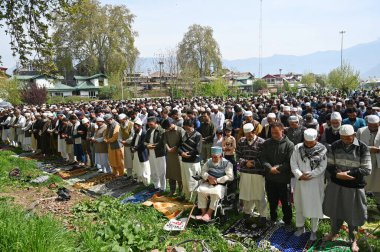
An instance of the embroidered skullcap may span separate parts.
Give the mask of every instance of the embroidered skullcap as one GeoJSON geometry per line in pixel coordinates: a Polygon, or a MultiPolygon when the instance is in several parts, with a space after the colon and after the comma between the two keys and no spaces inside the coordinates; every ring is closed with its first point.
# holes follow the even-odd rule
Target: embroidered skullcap
{"type": "Polygon", "coordinates": [[[380,119],[379,116],[375,115],[371,115],[367,116],[367,119],[368,123],[375,124],[375,123],[379,123],[380,119]]]}
{"type": "Polygon", "coordinates": [[[101,117],[97,117],[96,120],[96,122],[104,122],[104,119],[101,117]]]}
{"type": "Polygon", "coordinates": [[[152,116],[147,118],[147,122],[157,122],[157,120],[155,116],[152,116]]]}
{"type": "Polygon", "coordinates": [[[307,141],[315,141],[317,138],[318,134],[317,130],[316,130],[312,128],[309,128],[304,131],[304,139],[307,141]]]}
{"type": "Polygon", "coordinates": [[[89,119],[85,118],[84,118],[81,120],[82,124],[85,124],[89,122],[89,119]]]}
{"type": "Polygon", "coordinates": [[[276,115],[273,113],[268,113],[267,117],[270,118],[276,118],[276,115]]]}
{"type": "Polygon", "coordinates": [[[244,112],[244,116],[246,117],[249,116],[253,116],[253,115],[252,111],[248,111],[248,110],[244,112]]]}
{"type": "Polygon", "coordinates": [[[246,133],[252,132],[254,129],[254,127],[252,123],[247,123],[245,124],[244,124],[243,128],[243,132],[246,133]]]}
{"type": "Polygon", "coordinates": [[[127,115],[123,113],[118,115],[118,119],[121,120],[125,119],[127,116],[127,115]]]}
{"type": "Polygon", "coordinates": [[[299,122],[299,120],[298,116],[289,116],[288,121],[291,122],[299,122]]]}
{"type": "Polygon", "coordinates": [[[342,118],[340,113],[338,112],[333,112],[331,115],[331,120],[338,120],[342,121],[342,118]]]}
{"type": "Polygon", "coordinates": [[[355,134],[354,129],[352,125],[342,125],[339,130],[339,133],[342,137],[342,135],[345,136],[350,136],[354,134],[355,134]]]}
{"type": "Polygon", "coordinates": [[[114,117],[110,114],[105,114],[107,115],[104,115],[103,119],[106,121],[111,119],[114,117]]]}
{"type": "Polygon", "coordinates": [[[136,124],[142,126],[143,123],[142,123],[141,119],[137,118],[136,120],[135,118],[134,124],[136,124]]]}
{"type": "Polygon", "coordinates": [[[222,148],[218,146],[214,146],[216,147],[211,147],[211,155],[221,155],[222,153],[222,148]]]}

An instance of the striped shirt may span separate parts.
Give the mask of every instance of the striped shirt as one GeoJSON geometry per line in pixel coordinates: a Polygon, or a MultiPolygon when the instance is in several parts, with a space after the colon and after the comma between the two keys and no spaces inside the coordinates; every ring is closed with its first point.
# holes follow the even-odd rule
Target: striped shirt
{"type": "Polygon", "coordinates": [[[265,171],[261,164],[259,160],[259,156],[261,152],[261,147],[265,140],[259,137],[257,137],[250,143],[247,139],[246,137],[241,137],[238,142],[236,151],[237,157],[237,159],[240,165],[240,172],[254,174],[259,174],[264,175],[265,171]],[[246,164],[248,160],[253,160],[254,162],[254,167],[250,168],[247,167],[246,164]]]}
{"type": "Polygon", "coordinates": [[[328,159],[328,164],[327,169],[330,173],[332,182],[345,187],[354,188],[364,188],[366,184],[364,177],[370,175],[372,167],[370,154],[367,146],[362,142],[355,138],[353,144],[348,146],[344,144],[341,140],[334,142],[331,147],[331,151],[329,151],[327,155],[328,159]],[[352,180],[341,180],[335,177],[338,172],[344,172],[348,170],[348,175],[352,176],[356,179],[352,180]]]}

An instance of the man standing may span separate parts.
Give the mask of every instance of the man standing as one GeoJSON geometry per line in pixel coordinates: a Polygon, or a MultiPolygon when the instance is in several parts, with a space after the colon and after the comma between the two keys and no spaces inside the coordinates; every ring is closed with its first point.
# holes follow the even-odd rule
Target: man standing
{"type": "Polygon", "coordinates": [[[145,145],[144,146],[144,141],[146,132],[143,129],[143,124],[140,119],[136,119],[133,126],[134,128],[134,133],[131,144],[131,151],[133,154],[133,166],[134,172],[137,176],[137,181],[143,183],[147,187],[150,183],[151,175],[151,171],[148,156],[149,155],[145,145]]]}
{"type": "Polygon", "coordinates": [[[286,135],[289,139],[291,141],[296,145],[303,142],[304,138],[304,131],[307,129],[302,125],[300,125],[299,120],[300,119],[296,116],[289,116],[288,119],[289,128],[286,129],[285,132],[286,135]]]}
{"type": "Polygon", "coordinates": [[[291,176],[290,159],[295,145],[284,134],[284,126],[279,122],[274,122],[271,126],[271,137],[263,143],[261,157],[262,164],[265,168],[266,174],[266,182],[265,180],[266,191],[270,207],[270,215],[273,222],[277,221],[277,209],[279,200],[281,201],[283,214],[283,220],[286,226],[291,226],[292,212],[290,198],[290,182],[291,176]]]}
{"type": "Polygon", "coordinates": [[[357,133],[357,137],[359,141],[361,141],[368,146],[370,152],[372,165],[372,173],[367,177],[366,182],[367,182],[366,191],[373,193],[377,204],[377,208],[380,209],[380,149],[380,133],[379,129],[380,123],[380,118],[376,115],[368,115],[367,117],[368,127],[360,128],[357,133]]]}
{"type": "Polygon", "coordinates": [[[366,196],[364,191],[365,183],[364,177],[371,173],[371,161],[370,154],[366,145],[355,137],[355,132],[352,125],[342,125],[339,132],[341,139],[333,143],[328,154],[328,164],[327,169],[331,176],[331,180],[326,187],[323,208],[324,214],[330,217],[331,225],[331,233],[325,237],[325,240],[331,240],[335,239],[344,221],[348,224],[350,241],[352,242],[351,250],[355,252],[359,250],[354,233],[361,226],[365,223],[367,216],[366,196]]]}
{"type": "Polygon", "coordinates": [[[204,163],[210,158],[211,154],[211,148],[215,134],[215,128],[213,124],[210,119],[210,112],[207,111],[203,112],[203,119],[201,124],[199,130],[198,130],[202,137],[202,146],[201,155],[203,163],[204,163]]]}
{"type": "Polygon", "coordinates": [[[200,164],[200,160],[201,140],[202,137],[200,133],[194,130],[194,124],[192,120],[186,119],[183,124],[184,129],[186,133],[182,138],[182,143],[179,149],[179,154],[182,158],[181,163],[181,174],[184,194],[186,199],[192,201],[192,193],[196,186],[197,186],[197,182],[191,177],[200,174],[201,170],[200,164]]]}
{"type": "Polygon", "coordinates": [[[259,160],[262,145],[265,140],[255,135],[255,131],[256,129],[252,123],[247,123],[242,127],[246,136],[239,139],[236,152],[238,161],[240,165],[240,186],[239,184],[240,192],[239,197],[243,202],[243,212],[246,214],[251,215],[255,205],[261,217],[266,218],[267,216],[267,202],[265,196],[265,177],[264,179],[265,171],[259,160]]]}
{"type": "Polygon", "coordinates": [[[356,133],[358,129],[366,126],[366,123],[364,119],[357,117],[357,110],[354,108],[347,108],[345,112],[347,113],[348,117],[349,118],[344,119],[342,123],[344,125],[352,125],[356,133]]]}
{"type": "Polygon", "coordinates": [[[133,162],[131,150],[130,145],[132,138],[131,139],[133,132],[133,122],[127,118],[127,115],[122,113],[118,117],[120,125],[120,135],[119,137],[121,142],[124,146],[124,164],[126,171],[127,169],[127,174],[129,178],[132,178],[133,172],[133,162]]]}
{"type": "Polygon", "coordinates": [[[120,126],[113,118],[112,114],[106,114],[103,119],[107,125],[107,129],[103,141],[108,144],[108,157],[109,163],[112,169],[112,173],[116,176],[124,176],[124,149],[122,144],[118,141],[120,126]]]}
{"type": "Polygon", "coordinates": [[[219,109],[218,105],[213,105],[212,110],[213,114],[212,112],[211,117],[210,115],[211,121],[214,126],[215,130],[223,130],[224,120],[225,122],[225,117],[223,113],[219,111],[219,109]]]}
{"type": "Polygon", "coordinates": [[[338,112],[332,112],[330,120],[331,126],[325,129],[321,138],[321,143],[325,145],[325,146],[329,146],[334,142],[340,140],[339,130],[341,126],[342,120],[341,114],[338,112]]]}
{"type": "Polygon", "coordinates": [[[168,196],[174,196],[176,189],[176,183],[178,183],[179,193],[183,192],[182,191],[182,182],[180,164],[180,159],[178,154],[178,150],[182,142],[182,137],[186,132],[180,127],[176,126],[171,118],[167,118],[162,121],[161,126],[165,131],[163,135],[163,144],[165,148],[167,153],[166,162],[166,176],[169,180],[170,192],[168,196]]]}
{"type": "Polygon", "coordinates": [[[163,143],[163,137],[164,131],[157,123],[156,118],[157,117],[153,116],[148,118],[147,125],[149,128],[145,136],[145,140],[144,142],[146,146],[149,151],[149,160],[151,172],[151,179],[153,183],[156,190],[165,191],[166,187],[166,170],[165,149],[163,143]]]}
{"type": "Polygon", "coordinates": [[[308,129],[304,131],[304,142],[296,145],[290,160],[292,172],[296,178],[294,196],[294,202],[296,209],[296,225],[298,229],[295,233],[296,237],[302,235],[305,231],[304,225],[305,223],[305,218],[311,218],[311,228],[312,230],[310,238],[311,242],[317,239],[316,234],[318,227],[318,220],[323,217],[322,205],[324,196],[324,174],[327,164],[327,159],[326,154],[327,150],[325,146],[317,142],[318,132],[314,129],[308,129]]]}

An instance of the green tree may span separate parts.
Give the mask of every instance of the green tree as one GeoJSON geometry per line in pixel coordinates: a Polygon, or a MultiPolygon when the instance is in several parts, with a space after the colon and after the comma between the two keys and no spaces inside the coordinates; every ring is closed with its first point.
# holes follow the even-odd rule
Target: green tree
{"type": "Polygon", "coordinates": [[[321,88],[326,88],[328,85],[328,80],[326,75],[324,74],[320,75],[317,75],[316,78],[316,82],[319,86],[321,88]]]}
{"type": "Polygon", "coordinates": [[[11,37],[10,45],[14,56],[18,55],[21,64],[26,65],[33,57],[34,66],[41,70],[48,71],[54,71],[55,69],[53,61],[53,46],[49,34],[49,29],[51,24],[57,15],[62,15],[66,13],[69,6],[71,6],[79,0],[51,0],[47,1],[41,0],[26,1],[14,0],[0,1],[0,28],[2,28],[5,24],[7,28],[5,32],[11,37]]]}
{"type": "Polygon", "coordinates": [[[0,78],[0,98],[5,100],[9,102],[14,105],[18,105],[22,103],[21,101],[21,97],[19,89],[19,85],[17,81],[14,79],[9,80],[4,78],[0,78]]]}
{"type": "Polygon", "coordinates": [[[135,46],[135,40],[137,33],[132,27],[135,17],[125,5],[109,5],[101,6],[99,1],[95,0],[83,0],[70,8],[69,15],[59,16],[54,23],[54,29],[53,40],[57,58],[56,59],[59,69],[66,67],[74,62],[77,63],[76,68],[79,73],[85,75],[90,75],[98,72],[123,76],[126,70],[134,69],[138,54],[138,51],[135,46]]]}
{"type": "Polygon", "coordinates": [[[286,80],[284,80],[283,83],[283,90],[288,92],[289,90],[290,92],[291,88],[289,82],[286,80]]]}
{"type": "Polygon", "coordinates": [[[340,90],[348,94],[350,90],[352,90],[356,89],[359,85],[360,81],[359,76],[359,72],[354,70],[348,63],[346,63],[342,65],[343,66],[332,70],[328,75],[328,82],[332,87],[340,90]]]}
{"type": "Polygon", "coordinates": [[[222,66],[221,55],[218,43],[213,37],[213,30],[211,27],[194,24],[195,25],[190,26],[188,30],[184,35],[183,39],[179,44],[177,53],[178,57],[178,62],[181,70],[188,69],[190,68],[196,70],[198,77],[209,76],[211,72],[211,66],[213,66],[212,71],[217,72],[222,66]]]}
{"type": "Polygon", "coordinates": [[[315,74],[311,73],[306,73],[302,76],[301,83],[303,84],[307,87],[305,88],[311,88],[315,85],[316,81],[316,79],[315,74]]]}
{"type": "Polygon", "coordinates": [[[257,81],[256,79],[252,85],[253,85],[253,91],[256,92],[260,90],[267,89],[267,83],[266,81],[261,79],[257,79],[257,81]]]}

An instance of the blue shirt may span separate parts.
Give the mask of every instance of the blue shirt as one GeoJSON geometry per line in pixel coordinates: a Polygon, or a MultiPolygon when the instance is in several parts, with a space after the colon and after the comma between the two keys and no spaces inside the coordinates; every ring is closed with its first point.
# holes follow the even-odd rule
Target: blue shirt
{"type": "Polygon", "coordinates": [[[366,126],[366,121],[364,119],[360,118],[357,117],[355,122],[354,120],[354,122],[352,121],[348,118],[344,119],[342,122],[343,125],[349,124],[353,126],[355,132],[357,132],[358,129],[366,126]]]}

